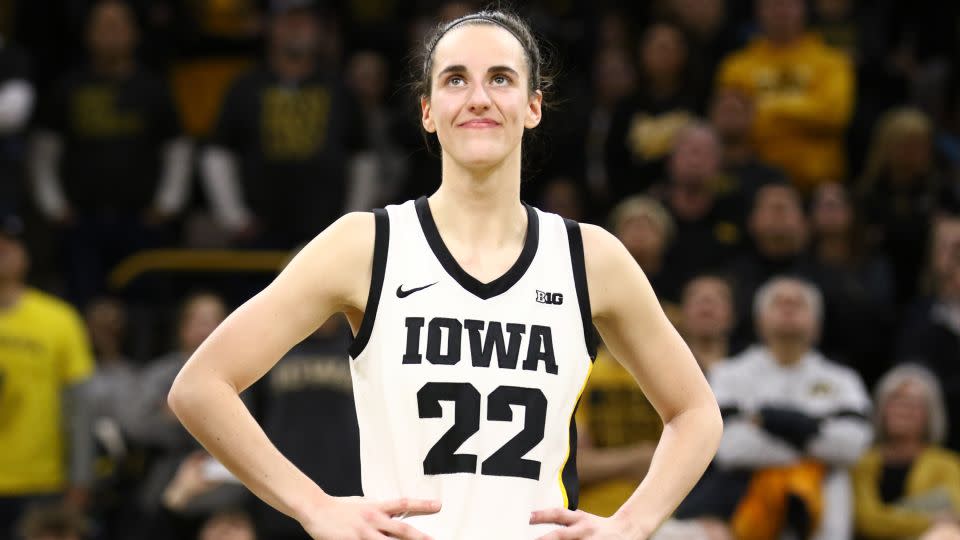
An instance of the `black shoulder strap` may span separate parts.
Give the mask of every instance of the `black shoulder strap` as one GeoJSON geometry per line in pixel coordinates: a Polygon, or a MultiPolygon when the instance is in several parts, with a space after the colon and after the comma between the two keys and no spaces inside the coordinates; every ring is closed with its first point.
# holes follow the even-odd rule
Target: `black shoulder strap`
{"type": "Polygon", "coordinates": [[[585,265],[582,235],[579,225],[575,220],[564,219],[567,231],[573,273],[577,297],[579,304],[583,326],[585,343],[591,359],[595,359],[597,354],[597,334],[592,322],[592,317],[585,265]]]}
{"type": "Polygon", "coordinates": [[[387,211],[383,209],[374,209],[375,223],[375,239],[371,280],[364,316],[355,338],[349,349],[350,357],[355,359],[364,349],[370,339],[382,291],[387,259],[389,240],[389,220],[387,211]]]}

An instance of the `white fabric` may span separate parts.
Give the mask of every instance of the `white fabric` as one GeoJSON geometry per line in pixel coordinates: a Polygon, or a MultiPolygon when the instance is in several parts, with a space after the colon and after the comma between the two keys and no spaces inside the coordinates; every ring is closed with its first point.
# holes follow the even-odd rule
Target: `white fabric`
{"type": "Polygon", "coordinates": [[[26,123],[33,109],[35,98],[35,92],[33,87],[28,81],[21,79],[14,79],[0,85],[0,134],[7,134],[19,131],[26,123]]]}
{"type": "Polygon", "coordinates": [[[235,157],[227,148],[212,146],[205,149],[201,157],[200,164],[202,176],[207,195],[210,201],[212,213],[219,223],[229,231],[237,231],[248,225],[251,221],[251,214],[244,201],[235,157]]]}
{"type": "MultiPolygon", "coordinates": [[[[553,525],[529,526],[530,511],[565,506],[565,492],[560,477],[570,449],[569,431],[574,408],[592,365],[584,338],[565,225],[560,217],[538,211],[539,241],[535,257],[523,276],[506,291],[485,301],[467,290],[448,274],[426,241],[413,202],[387,208],[390,223],[389,248],[382,291],[369,343],[351,364],[360,433],[363,493],[376,500],[398,497],[439,498],[444,506],[438,514],[403,519],[430,536],[447,540],[534,539],[554,529],[553,525]],[[417,395],[431,382],[467,383],[477,389],[480,405],[478,430],[452,452],[477,455],[476,472],[425,475],[424,460],[430,450],[454,423],[455,402],[443,401],[441,418],[420,418],[417,395]],[[435,317],[485,321],[484,338],[491,321],[500,321],[508,344],[507,323],[525,324],[516,369],[499,368],[496,351],[488,367],[474,367],[467,330],[461,333],[460,361],[452,365],[434,365],[427,360],[429,322],[435,317]],[[527,406],[511,405],[512,420],[498,421],[488,419],[488,398],[495,389],[507,386],[541,390],[547,401],[544,438],[522,457],[541,462],[538,479],[480,474],[484,462],[526,427],[527,406]],[[548,373],[543,362],[537,364],[536,371],[523,369],[534,324],[550,328],[558,373],[548,373]],[[403,363],[408,337],[406,322],[408,317],[424,317],[418,349],[424,355],[420,363],[403,363]],[[537,290],[563,294],[562,304],[537,303],[537,290]],[[401,299],[396,292],[436,283],[401,299]]],[[[441,332],[440,351],[449,352],[449,332],[441,332]]]]}

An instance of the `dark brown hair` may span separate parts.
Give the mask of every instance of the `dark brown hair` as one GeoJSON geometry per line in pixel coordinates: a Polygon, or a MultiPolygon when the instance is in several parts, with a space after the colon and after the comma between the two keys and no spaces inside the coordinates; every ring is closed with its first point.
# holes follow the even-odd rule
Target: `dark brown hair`
{"type": "Polygon", "coordinates": [[[419,98],[429,98],[431,94],[432,82],[433,53],[440,39],[451,30],[462,26],[483,24],[497,26],[511,33],[522,46],[529,73],[528,82],[529,90],[531,94],[539,90],[545,93],[552,85],[552,75],[549,71],[541,46],[525,20],[518,15],[504,10],[484,10],[437,25],[424,42],[419,53],[415,59],[415,66],[413,87],[415,95],[419,98]]]}

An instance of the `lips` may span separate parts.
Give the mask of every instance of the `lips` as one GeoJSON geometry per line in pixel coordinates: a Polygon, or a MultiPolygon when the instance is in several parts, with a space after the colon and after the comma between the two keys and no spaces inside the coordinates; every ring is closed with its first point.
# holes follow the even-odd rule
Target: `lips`
{"type": "Polygon", "coordinates": [[[458,124],[458,127],[477,129],[480,129],[497,127],[501,124],[491,119],[473,119],[462,123],[458,124]]]}

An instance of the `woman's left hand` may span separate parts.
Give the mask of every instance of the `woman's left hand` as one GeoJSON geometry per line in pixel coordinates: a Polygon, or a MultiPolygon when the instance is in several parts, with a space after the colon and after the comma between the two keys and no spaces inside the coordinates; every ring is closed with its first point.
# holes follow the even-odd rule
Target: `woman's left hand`
{"type": "Polygon", "coordinates": [[[643,540],[647,538],[647,534],[639,534],[631,530],[627,523],[615,517],[605,518],[579,510],[574,511],[562,507],[532,512],[530,524],[556,524],[561,525],[565,528],[555,530],[537,539],[540,540],[643,540]]]}

